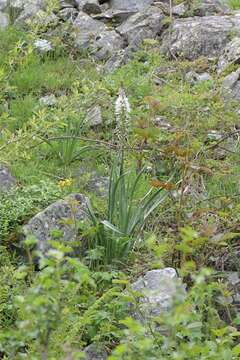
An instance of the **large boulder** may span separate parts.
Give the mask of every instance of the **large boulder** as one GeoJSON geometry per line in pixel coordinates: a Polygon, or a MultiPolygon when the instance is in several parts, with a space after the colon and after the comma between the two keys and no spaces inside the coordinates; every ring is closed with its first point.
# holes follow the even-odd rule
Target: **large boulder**
{"type": "Polygon", "coordinates": [[[87,218],[86,210],[87,212],[87,199],[81,194],[73,194],[62,200],[58,200],[46,208],[46,209],[39,213],[30,220],[27,225],[25,225],[23,230],[25,236],[34,236],[37,240],[37,249],[45,253],[49,248],[48,240],[52,239],[52,235],[55,230],[60,231],[61,235],[60,238],[67,242],[74,240],[77,234],[76,223],[87,218]]]}
{"type": "Polygon", "coordinates": [[[9,24],[9,16],[7,14],[0,12],[0,30],[3,29],[5,29],[9,24]]]}
{"type": "Polygon", "coordinates": [[[6,192],[8,191],[15,186],[16,186],[16,180],[12,175],[8,167],[4,166],[5,165],[0,164],[0,192],[6,192]]]}
{"type": "Polygon", "coordinates": [[[23,24],[29,19],[33,17],[37,14],[39,10],[43,9],[45,5],[45,1],[43,0],[10,0],[8,5],[9,13],[10,11],[16,24],[23,24]]]}
{"type": "Polygon", "coordinates": [[[140,46],[144,39],[154,39],[158,35],[159,35],[163,28],[163,20],[165,17],[162,11],[158,7],[150,6],[146,10],[138,12],[130,17],[117,28],[117,32],[121,34],[125,39],[128,44],[132,49],[136,49],[140,46]]]}
{"type": "Polygon", "coordinates": [[[239,101],[240,99],[240,67],[238,70],[232,73],[225,77],[225,78],[222,85],[222,95],[225,100],[234,100],[239,101]]]}
{"type": "Polygon", "coordinates": [[[0,11],[3,11],[7,9],[8,4],[8,0],[0,0],[0,11]]]}
{"type": "Polygon", "coordinates": [[[143,10],[154,3],[154,0],[110,0],[110,4],[111,8],[116,9],[132,11],[137,12],[143,10]]]}
{"type": "Polygon", "coordinates": [[[136,281],[131,287],[134,292],[136,292],[136,296],[138,304],[138,306],[133,306],[134,310],[131,309],[131,313],[134,318],[144,323],[148,320],[158,316],[164,312],[168,311],[173,305],[175,300],[182,300],[185,296],[185,289],[182,283],[178,277],[176,271],[172,268],[164,268],[166,269],[148,271],[145,275],[136,281]]]}
{"type": "Polygon", "coordinates": [[[219,59],[217,69],[218,73],[220,73],[224,71],[230,65],[235,64],[239,64],[240,62],[240,37],[236,37],[229,43],[228,43],[219,59]]]}
{"type": "Polygon", "coordinates": [[[231,39],[233,33],[240,34],[240,12],[238,12],[230,16],[215,16],[197,17],[175,20],[172,25],[163,35],[161,51],[170,57],[177,58],[184,58],[190,60],[194,60],[201,56],[212,57],[216,57],[220,55],[223,49],[231,39]]]}
{"type": "Polygon", "coordinates": [[[87,13],[88,14],[96,14],[101,13],[101,7],[98,1],[99,0],[78,0],[78,8],[79,10],[87,13]]]}
{"type": "Polygon", "coordinates": [[[92,18],[85,13],[79,12],[78,16],[74,22],[75,32],[75,44],[78,48],[83,49],[88,49],[95,59],[102,60],[108,59],[111,56],[113,52],[120,49],[124,46],[124,42],[120,35],[114,30],[109,30],[107,26],[101,22],[92,18]]]}

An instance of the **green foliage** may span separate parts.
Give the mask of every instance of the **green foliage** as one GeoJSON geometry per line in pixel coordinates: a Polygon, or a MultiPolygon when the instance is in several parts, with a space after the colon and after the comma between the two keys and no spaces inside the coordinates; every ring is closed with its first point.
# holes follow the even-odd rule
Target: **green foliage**
{"type": "Polygon", "coordinates": [[[92,147],[87,145],[81,145],[81,136],[83,133],[84,125],[84,120],[79,119],[76,121],[70,119],[66,119],[68,123],[62,124],[62,131],[60,135],[55,138],[49,139],[43,139],[50,147],[52,154],[57,157],[61,165],[62,165],[66,168],[73,162],[79,159],[84,153],[89,151],[92,147]]]}
{"type": "MultiPolygon", "coordinates": [[[[18,225],[22,224],[32,215],[39,211],[53,201],[57,199],[61,196],[60,190],[55,184],[48,181],[49,182],[41,182],[37,185],[34,185],[21,188],[23,189],[14,190],[7,194],[1,194],[0,213],[0,238],[1,242],[6,241],[10,241],[8,237],[10,233],[14,234],[17,229],[18,225]]],[[[15,241],[14,236],[12,241],[15,241]]]]}
{"type": "Polygon", "coordinates": [[[228,3],[229,7],[233,10],[239,10],[240,8],[240,1],[238,0],[229,0],[228,3]]]}
{"type": "MultiPolygon", "coordinates": [[[[96,212],[89,207],[90,224],[81,223],[77,240],[83,242],[82,262],[73,256],[72,249],[51,241],[51,250],[45,255],[30,253],[34,243],[31,238],[24,241],[30,263],[16,256],[12,246],[0,248],[0,356],[4,359],[81,359],[83,347],[91,343],[103,344],[113,360],[121,359],[218,360],[239,360],[239,317],[229,304],[229,291],[214,278],[218,275],[204,268],[222,253],[219,261],[223,268],[239,270],[237,250],[239,238],[239,165],[239,141],[236,134],[238,121],[237,103],[224,103],[218,93],[222,82],[214,76],[212,65],[205,58],[194,61],[168,61],[159,55],[159,45],[154,41],[145,41],[142,48],[129,63],[112,74],[102,75],[95,63],[74,51],[67,26],[51,31],[37,22],[31,22],[29,31],[22,32],[13,28],[0,32],[0,143],[1,161],[9,161],[19,182],[18,189],[2,195],[0,205],[0,245],[15,245],[18,227],[39,211],[69,191],[80,192],[91,176],[87,168],[111,177],[107,205],[104,199],[96,199],[96,212]],[[128,303],[137,300],[128,294],[129,283],[148,269],[156,268],[160,265],[177,267],[188,287],[186,299],[149,323],[141,324],[130,317],[128,303]],[[114,104],[120,87],[124,87],[131,106],[131,118],[123,125],[116,123],[121,136],[116,142],[114,104]],[[96,104],[101,107],[105,126],[92,130],[84,122],[87,110],[96,104]],[[55,48],[52,54],[40,55],[33,49],[33,42],[46,31],[55,48]],[[210,71],[212,81],[188,84],[185,74],[192,69],[197,72],[210,71]],[[50,94],[56,95],[57,104],[52,107],[41,106],[38,98],[50,94]],[[211,129],[227,137],[220,144],[209,140],[208,134],[211,129]],[[120,149],[124,151],[124,167],[122,161],[112,163],[113,158],[119,158],[120,149]],[[145,164],[148,172],[135,173],[133,168],[143,169],[145,164]],[[55,183],[72,185],[67,189],[60,189],[55,183]],[[174,184],[166,182],[174,171],[174,184]],[[112,269],[124,266],[124,274],[112,269]],[[94,152],[89,150],[89,144],[94,144],[94,152]],[[156,325],[165,331],[155,331],[156,325]],[[233,258],[225,264],[226,256],[233,258]],[[142,248],[136,247],[139,239],[142,248]],[[220,158],[219,149],[225,153],[220,158]]],[[[59,4],[47,1],[49,13],[59,4]]],[[[193,12],[198,4],[195,1],[188,5],[193,12]]],[[[239,6],[232,0],[232,8],[239,6]]],[[[91,204],[94,197],[90,192],[91,204]]]]}
{"type": "MultiPolygon", "coordinates": [[[[163,202],[167,195],[163,189],[154,190],[151,188],[139,199],[138,192],[139,185],[145,176],[144,168],[139,174],[133,175],[131,171],[125,171],[124,166],[124,160],[122,155],[119,159],[115,160],[111,172],[109,188],[107,220],[100,221],[95,215],[89,204],[89,217],[95,229],[93,234],[93,238],[89,243],[89,249],[102,249],[103,253],[99,253],[100,258],[102,257],[104,262],[108,264],[114,261],[121,261],[129,255],[137,241],[148,218],[155,209],[163,202]]],[[[90,253],[93,257],[93,252],[90,253]]],[[[94,255],[97,255],[95,251],[94,255]]]]}

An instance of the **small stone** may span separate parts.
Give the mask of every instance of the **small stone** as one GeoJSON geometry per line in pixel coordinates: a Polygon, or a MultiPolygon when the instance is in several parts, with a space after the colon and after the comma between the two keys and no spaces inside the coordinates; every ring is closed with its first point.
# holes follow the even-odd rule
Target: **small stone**
{"type": "Polygon", "coordinates": [[[213,141],[218,141],[222,139],[222,134],[215,130],[211,130],[213,131],[210,131],[207,135],[208,140],[213,141]]]}
{"type": "Polygon", "coordinates": [[[86,360],[106,360],[108,356],[108,355],[104,348],[98,344],[93,344],[95,343],[91,344],[84,349],[85,357],[86,360]]]}
{"type": "Polygon", "coordinates": [[[208,81],[212,80],[212,79],[209,73],[206,72],[199,74],[193,71],[191,71],[187,73],[185,79],[186,77],[186,81],[193,85],[196,83],[204,81],[208,81]]]}
{"type": "Polygon", "coordinates": [[[240,100],[240,67],[238,70],[230,74],[223,80],[222,89],[221,88],[222,95],[225,100],[240,100]]]}
{"type": "Polygon", "coordinates": [[[169,123],[168,123],[166,118],[162,116],[159,116],[154,119],[154,125],[159,128],[168,130],[172,128],[172,125],[169,123]]]}
{"type": "Polygon", "coordinates": [[[57,103],[57,99],[54,94],[50,94],[52,95],[48,95],[40,98],[39,101],[40,105],[44,106],[48,106],[51,107],[56,105],[57,103]]]}
{"type": "Polygon", "coordinates": [[[7,14],[0,12],[0,29],[4,29],[8,27],[9,23],[9,16],[7,14]]]}
{"type": "Polygon", "coordinates": [[[34,44],[35,49],[36,49],[40,52],[45,53],[51,51],[53,49],[52,46],[51,42],[45,39],[39,39],[35,41],[34,44]]]}
{"type": "MultiPolygon", "coordinates": [[[[175,299],[178,300],[183,300],[185,296],[185,289],[183,285],[177,275],[175,269],[171,268],[166,268],[159,270],[153,270],[149,271],[142,277],[138,280],[131,286],[132,290],[143,295],[137,300],[138,304],[131,313],[134,318],[143,322],[158,316],[163,312],[169,311],[172,307],[175,299]]],[[[132,308],[132,304],[130,307],[132,308]]]]}
{"type": "Polygon", "coordinates": [[[86,187],[89,192],[94,192],[97,196],[102,197],[106,197],[108,193],[109,185],[109,177],[101,176],[100,176],[96,174],[94,175],[93,175],[87,183],[87,185],[86,187]]]}
{"type": "Polygon", "coordinates": [[[102,114],[102,110],[100,106],[98,105],[97,105],[93,107],[88,111],[85,121],[85,122],[92,127],[94,127],[99,126],[103,124],[102,114]]]}
{"type": "Polygon", "coordinates": [[[16,180],[12,175],[7,167],[1,164],[0,165],[0,192],[6,192],[8,191],[15,186],[16,186],[16,180]]]}

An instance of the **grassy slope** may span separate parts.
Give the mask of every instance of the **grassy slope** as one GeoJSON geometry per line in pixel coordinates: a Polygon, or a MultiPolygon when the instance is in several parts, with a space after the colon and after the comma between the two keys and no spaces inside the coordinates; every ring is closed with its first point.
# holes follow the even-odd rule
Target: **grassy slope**
{"type": "MultiPolygon", "coordinates": [[[[164,265],[180,265],[174,257],[176,243],[180,238],[175,226],[192,226],[199,230],[202,235],[213,240],[215,235],[237,231],[239,207],[236,195],[239,191],[239,148],[237,138],[234,138],[234,146],[222,158],[218,160],[218,149],[211,148],[212,143],[208,140],[208,133],[213,130],[222,133],[230,133],[238,123],[237,104],[223,102],[220,95],[221,78],[216,77],[213,70],[214,66],[202,58],[194,63],[176,61],[172,62],[162,58],[157,46],[143,48],[130,63],[111,75],[103,75],[96,71],[96,64],[86,57],[63,54],[53,57],[41,57],[33,52],[27,56],[20,54],[25,51],[24,43],[17,52],[16,61],[10,62],[14,57],[17,42],[25,40],[25,35],[12,29],[1,33],[0,40],[1,57],[0,68],[4,68],[7,76],[0,84],[3,101],[0,107],[0,162],[8,163],[19,182],[19,189],[12,202],[6,197],[0,209],[7,219],[0,227],[8,244],[15,241],[16,226],[23,223],[32,215],[55,199],[73,191],[86,192],[85,184],[91,170],[97,170],[100,174],[109,175],[110,161],[110,154],[107,148],[97,148],[79,157],[73,162],[69,161],[73,155],[80,152],[85,143],[80,141],[74,143],[72,152],[61,142],[54,142],[51,147],[47,143],[39,144],[43,136],[60,136],[68,134],[81,134],[90,138],[108,141],[112,140],[114,115],[114,104],[119,87],[123,84],[132,107],[132,120],[133,128],[141,128],[141,124],[151,124],[154,117],[162,115],[171,126],[170,130],[160,129],[156,136],[146,136],[153,149],[143,156],[143,163],[152,166],[155,171],[140,185],[143,193],[148,189],[150,179],[167,180],[175,166],[177,174],[174,179],[177,183],[182,177],[196,195],[187,197],[182,201],[174,198],[156,212],[149,223],[147,229],[149,233],[155,233],[160,245],[167,244],[167,253],[164,253],[164,265]],[[88,108],[96,104],[102,105],[104,125],[100,131],[93,131],[83,122],[88,108]],[[209,70],[213,80],[191,86],[185,80],[185,74],[192,69],[198,71],[209,70]],[[39,97],[54,93],[60,100],[56,107],[48,108],[39,106],[39,97]],[[72,178],[72,185],[63,190],[59,190],[59,179],[72,178]],[[184,178],[189,165],[198,169],[190,175],[184,178]],[[202,201],[201,192],[209,199],[202,201]],[[164,69],[159,77],[157,68],[164,69]],[[160,154],[164,148],[165,156],[160,154]],[[5,145],[10,139],[10,145],[5,145]],[[154,98],[156,106],[152,103],[154,98]]],[[[139,273],[144,269],[160,265],[158,260],[144,247],[144,256],[139,252],[130,257],[127,270],[132,274],[139,273]]],[[[216,245],[210,241],[203,246],[197,244],[193,256],[198,268],[210,263],[209,259],[216,255],[216,245]]],[[[105,212],[105,203],[90,193],[99,212],[105,212]]],[[[133,130],[130,140],[130,144],[138,144],[142,139],[138,131],[133,130]]],[[[135,168],[139,155],[132,152],[128,159],[129,167],[135,168]]]]}

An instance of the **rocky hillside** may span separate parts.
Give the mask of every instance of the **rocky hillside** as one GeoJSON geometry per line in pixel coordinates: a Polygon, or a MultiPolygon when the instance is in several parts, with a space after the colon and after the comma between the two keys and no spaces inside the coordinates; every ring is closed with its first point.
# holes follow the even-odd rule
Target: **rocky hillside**
{"type": "Polygon", "coordinates": [[[239,145],[240,87],[240,0],[199,0],[170,2],[148,0],[0,0],[0,293],[0,359],[43,359],[134,360],[139,358],[152,360],[236,360],[240,358],[239,332],[240,328],[240,224],[239,205],[240,183],[239,145]]]}

